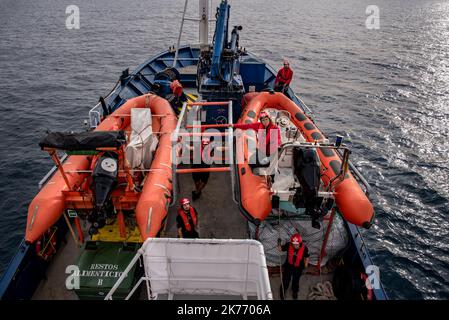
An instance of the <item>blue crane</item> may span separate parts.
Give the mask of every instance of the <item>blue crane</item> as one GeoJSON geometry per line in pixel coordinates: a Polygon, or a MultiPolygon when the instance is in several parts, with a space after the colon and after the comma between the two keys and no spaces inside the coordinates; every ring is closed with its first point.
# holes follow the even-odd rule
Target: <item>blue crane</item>
{"type": "Polygon", "coordinates": [[[200,55],[198,66],[198,79],[199,91],[205,99],[210,100],[218,99],[216,93],[220,93],[220,98],[223,99],[225,93],[226,99],[233,99],[237,100],[241,98],[244,92],[243,82],[239,73],[240,59],[241,52],[239,48],[239,32],[243,28],[240,26],[234,26],[231,33],[230,41],[228,42],[230,6],[226,0],[223,0],[217,9],[215,32],[212,47],[202,48],[200,55]]]}

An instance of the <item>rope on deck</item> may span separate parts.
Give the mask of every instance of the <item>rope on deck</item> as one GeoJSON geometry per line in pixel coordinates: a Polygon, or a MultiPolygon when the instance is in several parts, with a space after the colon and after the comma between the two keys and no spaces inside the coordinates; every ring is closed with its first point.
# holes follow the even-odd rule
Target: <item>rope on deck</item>
{"type": "Polygon", "coordinates": [[[321,282],[315,285],[310,287],[310,290],[308,295],[308,299],[311,300],[336,300],[336,298],[333,291],[332,285],[330,281],[325,281],[327,282],[321,283],[321,282]]]}

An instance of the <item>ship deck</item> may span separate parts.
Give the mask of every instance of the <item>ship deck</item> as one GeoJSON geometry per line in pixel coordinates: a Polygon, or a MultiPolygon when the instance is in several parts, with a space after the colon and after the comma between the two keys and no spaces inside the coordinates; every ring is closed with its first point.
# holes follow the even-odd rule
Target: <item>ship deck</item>
{"type": "MultiPolygon", "coordinates": [[[[237,205],[232,200],[231,178],[228,172],[211,173],[208,183],[202,193],[201,198],[192,203],[199,213],[198,231],[202,238],[234,239],[248,239],[248,227],[247,222],[240,212],[237,205]]],[[[78,299],[77,295],[72,291],[66,289],[65,282],[68,275],[65,272],[67,266],[75,263],[80,251],[70,234],[67,234],[67,242],[54,258],[47,272],[46,279],[41,282],[33,297],[34,300],[74,300],[78,299]]],[[[314,267],[312,267],[302,275],[300,282],[299,299],[303,300],[307,299],[310,287],[322,281],[332,280],[332,273],[317,275],[312,274],[314,267]]],[[[191,199],[191,195],[194,185],[191,174],[179,174],[179,182],[178,199],[185,197],[191,199]]],[[[177,205],[169,209],[166,228],[163,237],[177,237],[176,225],[177,205]]],[[[279,299],[280,277],[277,271],[270,275],[271,288],[274,299],[279,299]]],[[[180,296],[176,299],[207,299],[202,296],[180,296]]],[[[291,299],[291,292],[287,290],[286,299],[291,299]]],[[[219,297],[215,296],[214,299],[222,299],[231,297],[219,297]]],[[[144,293],[141,298],[146,298],[144,293]]]]}
{"type": "Polygon", "coordinates": [[[46,278],[42,280],[39,286],[33,295],[32,300],[78,300],[78,298],[74,291],[67,289],[65,284],[68,274],[65,273],[67,266],[76,264],[76,260],[80,252],[79,248],[69,233],[66,237],[67,243],[63,245],[53,258],[53,260],[46,272],[46,278]]]}
{"type": "MultiPolygon", "coordinates": [[[[191,204],[197,209],[199,215],[198,222],[198,231],[201,238],[232,239],[248,239],[250,234],[247,221],[240,212],[237,204],[233,202],[230,172],[212,172],[206,186],[200,198],[191,204]]],[[[68,234],[66,244],[57,254],[47,271],[46,279],[42,281],[32,299],[41,300],[57,299],[74,300],[78,298],[74,291],[67,290],[65,284],[67,276],[65,272],[67,266],[75,263],[80,251],[72,237],[68,234]]],[[[300,279],[299,290],[299,300],[307,299],[311,287],[321,282],[332,281],[332,272],[316,274],[316,268],[311,266],[303,274],[300,279]]],[[[195,188],[191,174],[178,174],[178,181],[177,200],[184,197],[192,199],[192,192],[195,188]]],[[[166,227],[160,236],[173,238],[177,237],[176,219],[178,203],[169,209],[166,227]]],[[[281,281],[279,272],[276,267],[270,274],[270,282],[274,300],[279,298],[281,281]]],[[[191,66],[179,69],[182,75],[192,73],[197,69],[191,66]]],[[[201,296],[195,297],[182,296],[177,299],[206,299],[201,296]]],[[[199,93],[193,88],[186,88],[185,92],[196,95],[199,93]]],[[[292,299],[290,290],[285,293],[286,299],[292,299]]],[[[219,299],[230,298],[229,297],[213,297],[219,299]]]]}
{"type": "MultiPolygon", "coordinates": [[[[201,198],[191,203],[197,210],[199,215],[198,230],[200,237],[205,238],[234,239],[244,239],[248,238],[248,227],[246,219],[241,214],[237,205],[232,200],[231,178],[229,173],[225,172],[211,173],[208,183],[202,193],[201,198]]],[[[333,273],[329,272],[325,274],[318,275],[314,274],[315,267],[311,267],[304,272],[300,279],[298,299],[306,301],[311,287],[321,282],[332,281],[333,273]]],[[[191,174],[184,174],[179,176],[180,188],[178,191],[179,198],[185,197],[191,199],[192,192],[195,188],[191,174]]],[[[165,237],[177,237],[176,224],[177,206],[170,208],[165,237]]],[[[272,272],[269,277],[274,300],[279,298],[281,281],[279,272],[272,272]]],[[[286,291],[285,297],[287,300],[292,299],[290,291],[286,291]]]]}

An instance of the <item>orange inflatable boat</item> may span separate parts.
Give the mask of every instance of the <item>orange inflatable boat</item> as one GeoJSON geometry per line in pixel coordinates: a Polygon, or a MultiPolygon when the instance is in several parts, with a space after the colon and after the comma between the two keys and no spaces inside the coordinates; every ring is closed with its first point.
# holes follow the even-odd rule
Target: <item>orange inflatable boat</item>
{"type": "MultiPolygon", "coordinates": [[[[135,210],[137,222],[143,240],[157,235],[161,229],[167,214],[168,204],[171,198],[172,187],[171,134],[176,126],[177,118],[169,103],[164,99],[152,94],[147,94],[129,100],[101,122],[95,130],[97,132],[105,131],[130,130],[131,108],[150,108],[152,113],[152,124],[153,132],[157,134],[159,141],[149,172],[145,175],[140,173],[140,179],[145,182],[141,192],[129,188],[130,184],[134,184],[136,177],[122,171],[118,176],[119,180],[118,186],[128,185],[126,188],[115,188],[112,193],[112,201],[116,210],[135,210]]],[[[92,178],[90,173],[99,156],[79,155],[73,155],[68,157],[62,166],[64,173],[58,170],[34,198],[29,206],[25,239],[28,243],[32,243],[39,239],[52,225],[56,223],[66,209],[89,210],[93,209],[93,196],[89,186],[92,178]]]]}
{"type": "MultiPolygon", "coordinates": [[[[272,210],[270,191],[265,177],[253,174],[248,162],[248,134],[237,136],[237,148],[243,148],[244,162],[237,165],[240,190],[240,202],[245,215],[257,225],[266,218],[272,210]]],[[[243,101],[243,111],[238,123],[253,123],[257,121],[259,113],[266,108],[288,111],[292,117],[291,121],[299,130],[307,142],[322,141],[326,138],[315,125],[294,102],[281,93],[260,92],[262,93],[250,93],[245,95],[243,101]]],[[[349,173],[342,182],[337,185],[334,191],[334,197],[338,208],[343,217],[350,223],[367,228],[371,225],[374,215],[373,206],[352,175],[349,173]]],[[[327,186],[332,179],[339,174],[342,162],[334,149],[317,149],[321,164],[321,173],[323,185],[327,186]]]]}

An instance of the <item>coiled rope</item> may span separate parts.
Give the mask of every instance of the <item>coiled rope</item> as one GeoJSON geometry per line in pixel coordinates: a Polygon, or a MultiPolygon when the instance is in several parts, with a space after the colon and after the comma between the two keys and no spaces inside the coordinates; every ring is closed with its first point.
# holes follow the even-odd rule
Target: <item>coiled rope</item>
{"type": "Polygon", "coordinates": [[[337,300],[334,294],[331,282],[327,281],[323,283],[321,282],[315,285],[310,287],[310,290],[308,295],[308,299],[311,300],[337,300]]]}

